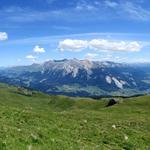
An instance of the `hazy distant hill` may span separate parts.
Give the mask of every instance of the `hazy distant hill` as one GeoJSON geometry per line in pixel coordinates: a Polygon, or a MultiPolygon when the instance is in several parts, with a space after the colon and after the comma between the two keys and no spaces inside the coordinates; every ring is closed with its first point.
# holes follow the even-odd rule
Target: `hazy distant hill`
{"type": "Polygon", "coordinates": [[[0,81],[12,84],[19,85],[31,88],[42,91],[47,93],[58,94],[85,96],[113,95],[128,95],[148,93],[150,92],[150,64],[125,64],[110,62],[104,62],[84,60],[72,59],[69,60],[65,59],[63,60],[58,60],[48,61],[42,64],[35,64],[28,66],[23,66],[8,68],[4,69],[0,71],[0,81]]]}

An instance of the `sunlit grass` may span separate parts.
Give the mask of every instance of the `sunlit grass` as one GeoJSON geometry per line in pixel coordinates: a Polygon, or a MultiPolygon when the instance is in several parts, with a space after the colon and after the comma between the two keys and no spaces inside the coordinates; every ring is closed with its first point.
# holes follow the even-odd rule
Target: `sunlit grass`
{"type": "Polygon", "coordinates": [[[41,93],[33,92],[32,96],[24,95],[17,93],[17,88],[1,84],[0,85],[0,149],[21,150],[79,150],[83,149],[88,150],[123,150],[149,150],[150,148],[150,96],[145,96],[136,98],[124,99],[122,102],[111,107],[105,107],[107,103],[105,100],[97,101],[87,98],[71,98],[63,96],[51,96],[41,93]]]}

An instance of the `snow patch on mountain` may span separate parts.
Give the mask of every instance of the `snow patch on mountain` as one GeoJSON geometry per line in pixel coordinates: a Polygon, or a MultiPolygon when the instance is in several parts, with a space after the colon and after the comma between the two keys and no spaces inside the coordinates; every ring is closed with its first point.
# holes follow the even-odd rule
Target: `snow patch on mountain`
{"type": "Polygon", "coordinates": [[[105,78],[107,83],[110,84],[112,83],[112,78],[110,76],[106,76],[105,78]]]}
{"type": "Polygon", "coordinates": [[[120,81],[114,77],[112,77],[112,79],[117,87],[121,89],[123,89],[123,85],[125,85],[120,81]]]}
{"type": "Polygon", "coordinates": [[[123,86],[124,85],[128,83],[127,82],[122,80],[120,80],[120,84],[121,82],[123,86]]]}
{"type": "MultiPolygon", "coordinates": [[[[113,77],[107,75],[105,78],[107,83],[110,84],[112,84],[113,80],[115,84],[118,88],[123,89],[123,87],[126,83],[127,85],[127,82],[122,80],[118,80],[117,78],[113,77]]],[[[119,76],[118,78],[120,78],[119,76]]]]}
{"type": "Polygon", "coordinates": [[[40,80],[40,82],[41,83],[47,80],[48,79],[44,79],[40,80]]]}

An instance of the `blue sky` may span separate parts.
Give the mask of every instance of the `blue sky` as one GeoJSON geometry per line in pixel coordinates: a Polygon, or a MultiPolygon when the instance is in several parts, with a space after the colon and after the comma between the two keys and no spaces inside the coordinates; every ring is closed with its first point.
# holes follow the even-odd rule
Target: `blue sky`
{"type": "Polygon", "coordinates": [[[1,0],[0,3],[0,66],[5,66],[24,65],[41,62],[51,59],[76,58],[81,59],[99,60],[103,61],[107,60],[121,62],[148,62],[150,57],[150,51],[149,53],[150,45],[150,2],[147,0],[15,0],[11,1],[1,0]]]}

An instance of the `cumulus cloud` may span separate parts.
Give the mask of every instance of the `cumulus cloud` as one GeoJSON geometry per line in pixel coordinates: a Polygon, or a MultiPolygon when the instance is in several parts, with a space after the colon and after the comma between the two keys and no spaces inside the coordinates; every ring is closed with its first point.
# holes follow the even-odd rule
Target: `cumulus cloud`
{"type": "Polygon", "coordinates": [[[57,47],[61,50],[59,51],[70,51],[79,52],[88,47],[88,42],[83,40],[78,40],[66,39],[64,40],[59,42],[59,46],[57,47]]]}
{"type": "Polygon", "coordinates": [[[8,38],[8,36],[6,32],[0,32],[0,41],[7,40],[8,38]]]}
{"type": "Polygon", "coordinates": [[[37,45],[36,45],[33,50],[35,53],[45,53],[45,49],[37,45]]]}
{"type": "Polygon", "coordinates": [[[125,52],[127,51],[132,52],[136,52],[141,50],[143,46],[138,42],[136,41],[132,41],[128,42],[124,41],[114,41],[102,39],[94,39],[89,41],[81,40],[77,40],[67,39],[63,41],[61,41],[59,42],[59,46],[58,46],[60,51],[70,51],[79,52],[85,49],[85,48],[94,49],[100,51],[117,51],[115,52],[120,51],[125,52]]]}
{"type": "Polygon", "coordinates": [[[100,51],[102,50],[103,51],[128,51],[133,52],[140,51],[142,47],[137,41],[127,42],[123,41],[119,41],[117,42],[101,39],[94,39],[90,41],[89,44],[90,48],[93,48],[100,51]]]}

